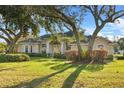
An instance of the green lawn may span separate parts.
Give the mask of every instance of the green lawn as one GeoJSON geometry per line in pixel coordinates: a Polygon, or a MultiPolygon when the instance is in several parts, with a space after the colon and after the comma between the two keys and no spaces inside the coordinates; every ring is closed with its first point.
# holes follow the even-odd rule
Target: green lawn
{"type": "Polygon", "coordinates": [[[33,59],[29,62],[7,63],[0,63],[0,87],[47,87],[45,88],[51,87],[51,88],[55,87],[59,88],[64,87],[124,87],[124,62],[123,60],[117,61],[104,65],[73,65],[68,62],[69,61],[56,59],[40,58],[31,58],[33,59]]]}

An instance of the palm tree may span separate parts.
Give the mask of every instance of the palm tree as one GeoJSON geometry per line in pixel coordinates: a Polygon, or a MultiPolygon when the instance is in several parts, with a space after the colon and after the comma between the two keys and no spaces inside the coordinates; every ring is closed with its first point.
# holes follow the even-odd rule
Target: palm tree
{"type": "MultiPolygon", "coordinates": [[[[66,50],[68,50],[70,48],[68,47],[70,43],[76,42],[74,34],[70,31],[68,32],[68,36],[65,31],[65,33],[54,33],[54,34],[51,34],[50,38],[49,38],[49,40],[52,47],[52,58],[54,55],[55,52],[54,52],[55,51],[55,46],[57,46],[58,50],[60,49],[61,42],[64,42],[66,47],[66,50]],[[70,34],[71,34],[71,35],[70,34]],[[70,36],[69,35],[70,35],[70,36]]],[[[85,37],[84,37],[84,30],[83,31],[80,31],[78,32],[80,40],[84,40],[85,37]]],[[[61,50],[60,51],[61,51],[61,50]]]]}

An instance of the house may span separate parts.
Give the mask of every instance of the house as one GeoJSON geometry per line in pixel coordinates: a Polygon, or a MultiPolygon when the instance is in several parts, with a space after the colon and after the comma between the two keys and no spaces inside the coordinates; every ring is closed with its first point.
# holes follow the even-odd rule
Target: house
{"type": "MultiPolygon", "coordinates": [[[[66,52],[64,51],[71,50],[77,50],[77,46],[75,41],[73,42],[69,42],[69,43],[64,41],[64,40],[60,42],[59,43],[56,38],[56,43],[55,41],[53,44],[53,42],[49,40],[51,39],[47,39],[51,36],[49,34],[47,35],[41,36],[40,38],[36,38],[30,37],[27,39],[23,40],[19,42],[18,41],[17,48],[17,52],[35,53],[45,53],[50,54],[59,53],[63,54],[66,52]]],[[[95,42],[93,46],[93,50],[98,50],[103,49],[107,51],[108,52],[108,56],[109,55],[114,53],[113,43],[107,39],[102,37],[97,37],[95,40],[95,42]]],[[[81,43],[80,43],[83,50],[86,50],[88,48],[88,44],[89,42],[90,36],[86,36],[86,39],[85,40],[81,40],[81,43]]],[[[72,32],[65,32],[64,35],[72,37],[73,33],[72,35],[72,32]]]]}

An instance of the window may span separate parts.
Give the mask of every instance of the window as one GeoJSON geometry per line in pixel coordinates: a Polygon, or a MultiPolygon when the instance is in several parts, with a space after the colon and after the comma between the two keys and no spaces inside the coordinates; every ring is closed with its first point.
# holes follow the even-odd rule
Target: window
{"type": "Polygon", "coordinates": [[[28,46],[25,46],[25,51],[27,54],[28,50],[28,46]]]}
{"type": "Polygon", "coordinates": [[[42,47],[46,47],[46,44],[42,44],[42,47]]]}
{"type": "Polygon", "coordinates": [[[100,49],[103,49],[104,47],[104,45],[98,45],[99,50],[100,49]]]}
{"type": "Polygon", "coordinates": [[[31,50],[30,50],[32,54],[32,45],[31,47],[31,50]]]}
{"type": "Polygon", "coordinates": [[[66,46],[66,50],[70,50],[71,49],[71,45],[67,45],[69,46],[66,46]]]}

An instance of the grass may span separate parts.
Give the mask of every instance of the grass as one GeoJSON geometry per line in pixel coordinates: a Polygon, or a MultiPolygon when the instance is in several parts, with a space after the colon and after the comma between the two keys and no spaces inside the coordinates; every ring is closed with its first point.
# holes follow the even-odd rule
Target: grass
{"type": "Polygon", "coordinates": [[[124,87],[124,62],[123,60],[115,61],[105,65],[96,64],[88,65],[78,65],[70,64],[69,61],[57,59],[43,58],[39,58],[34,57],[36,58],[32,58],[32,60],[28,62],[20,62],[12,63],[14,62],[6,63],[0,63],[0,87],[31,87],[54,88],[67,88],[76,87],[74,88],[81,87],[110,87],[124,87]]]}

